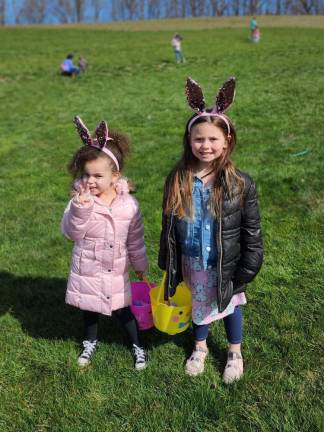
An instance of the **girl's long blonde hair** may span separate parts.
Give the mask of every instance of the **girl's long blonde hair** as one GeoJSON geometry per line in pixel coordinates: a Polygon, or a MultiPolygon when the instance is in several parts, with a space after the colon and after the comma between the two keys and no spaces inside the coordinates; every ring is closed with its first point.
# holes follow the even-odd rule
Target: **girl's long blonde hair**
{"type": "MultiPolygon", "coordinates": [[[[236,193],[242,196],[244,187],[244,180],[237,172],[232,161],[230,160],[230,156],[236,144],[236,134],[235,129],[230,119],[226,117],[229,123],[230,129],[230,139],[227,138],[228,132],[227,125],[221,117],[210,116],[202,116],[197,119],[192,127],[197,124],[207,122],[213,124],[221,129],[228,144],[221,157],[212,162],[211,167],[215,174],[214,186],[210,201],[210,212],[215,217],[219,217],[223,190],[231,200],[236,193]]],[[[193,173],[198,161],[192,152],[190,142],[190,132],[188,132],[188,124],[194,116],[192,116],[187,123],[183,139],[183,143],[184,149],[182,157],[171,172],[168,178],[165,194],[164,213],[168,214],[172,213],[180,218],[187,217],[193,218],[193,206],[192,193],[193,173]]]]}

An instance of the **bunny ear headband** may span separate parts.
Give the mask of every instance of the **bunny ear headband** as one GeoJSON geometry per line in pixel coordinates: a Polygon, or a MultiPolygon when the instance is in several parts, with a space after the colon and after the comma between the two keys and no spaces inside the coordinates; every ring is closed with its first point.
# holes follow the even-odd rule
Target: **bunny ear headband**
{"type": "Polygon", "coordinates": [[[96,138],[93,139],[89,131],[79,116],[75,116],[73,120],[81,139],[84,144],[102,151],[106,154],[112,159],[116,166],[119,172],[119,164],[114,154],[107,148],[105,146],[108,141],[112,140],[112,138],[108,136],[108,127],[106,121],[101,121],[98,125],[95,131],[96,138]]]}
{"type": "Polygon", "coordinates": [[[188,123],[188,132],[190,132],[192,126],[197,119],[202,116],[209,116],[220,117],[224,121],[227,126],[228,132],[228,136],[230,136],[230,126],[227,118],[223,114],[230,106],[234,100],[235,94],[235,78],[233,77],[229,78],[223,85],[219,90],[216,96],[214,105],[208,113],[206,110],[205,103],[203,93],[201,88],[198,83],[189,77],[188,76],[186,84],[186,94],[189,106],[198,114],[188,123]]]}

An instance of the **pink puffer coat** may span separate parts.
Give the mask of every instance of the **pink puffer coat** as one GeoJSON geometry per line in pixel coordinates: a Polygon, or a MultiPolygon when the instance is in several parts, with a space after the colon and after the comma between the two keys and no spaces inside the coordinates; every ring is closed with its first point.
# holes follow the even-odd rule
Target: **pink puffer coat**
{"type": "Polygon", "coordinates": [[[110,208],[98,198],[94,196],[89,204],[81,205],[72,199],[65,210],[61,225],[62,232],[69,239],[75,242],[73,250],[71,266],[66,295],[66,302],[83,310],[98,312],[105,315],[111,315],[112,311],[122,308],[131,304],[131,296],[128,269],[129,261],[135,271],[147,271],[148,263],[144,241],[144,229],[138,204],[135,198],[129,194],[126,179],[122,179],[118,182],[117,195],[110,208]]]}

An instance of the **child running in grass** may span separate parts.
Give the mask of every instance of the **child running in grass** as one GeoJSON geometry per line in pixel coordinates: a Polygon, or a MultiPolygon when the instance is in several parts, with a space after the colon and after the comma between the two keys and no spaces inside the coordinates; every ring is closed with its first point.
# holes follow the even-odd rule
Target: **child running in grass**
{"type": "Polygon", "coordinates": [[[186,88],[188,103],[195,112],[186,124],[183,141],[184,149],[182,157],[172,170],[166,180],[163,205],[162,229],[160,243],[159,266],[167,272],[165,291],[165,300],[174,295],[177,285],[184,279],[192,293],[192,314],[194,337],[194,349],[185,366],[186,373],[192,376],[200,375],[204,370],[204,362],[208,353],[207,340],[210,322],[223,319],[229,345],[226,365],[222,380],[227,384],[239,379],[243,373],[243,361],[241,353],[242,333],[242,320],[241,305],[246,303],[245,291],[247,283],[253,279],[261,267],[263,256],[263,252],[256,187],[250,176],[236,169],[231,161],[230,156],[236,145],[236,133],[232,122],[224,113],[234,100],[235,78],[229,79],[219,91],[214,106],[210,109],[206,109],[202,90],[196,82],[188,77],[186,88]]]}
{"type": "Polygon", "coordinates": [[[130,195],[127,180],[121,176],[125,158],[128,152],[128,140],[123,134],[110,131],[108,136],[108,128],[104,121],[100,122],[95,132],[96,138],[92,138],[88,130],[79,117],[75,117],[74,122],[84,145],[74,155],[69,165],[69,170],[72,175],[76,192],[66,208],[61,225],[63,234],[74,243],[71,266],[65,302],[83,310],[84,328],[83,348],[77,363],[82,367],[88,365],[97,347],[97,335],[99,315],[115,315],[126,331],[130,339],[136,369],[143,369],[146,365],[146,353],[141,345],[137,323],[130,309],[131,295],[128,267],[129,261],[140,279],[148,268],[148,263],[144,241],[144,231],[138,202],[130,195]]]}

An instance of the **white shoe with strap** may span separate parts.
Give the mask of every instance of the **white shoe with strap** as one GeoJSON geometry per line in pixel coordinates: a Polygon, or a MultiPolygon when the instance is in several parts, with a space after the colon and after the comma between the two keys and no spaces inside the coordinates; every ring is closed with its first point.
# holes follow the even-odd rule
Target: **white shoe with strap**
{"type": "Polygon", "coordinates": [[[242,377],[243,373],[243,359],[241,353],[228,351],[227,361],[223,375],[223,379],[224,383],[229,384],[233,383],[233,382],[238,380],[242,377]]]}
{"type": "Polygon", "coordinates": [[[197,346],[196,346],[187,362],[186,361],[185,371],[188,375],[192,376],[196,376],[202,374],[204,370],[204,363],[206,358],[208,354],[208,348],[204,348],[197,346]]]}

